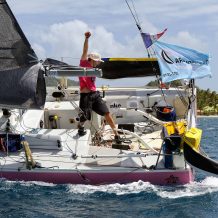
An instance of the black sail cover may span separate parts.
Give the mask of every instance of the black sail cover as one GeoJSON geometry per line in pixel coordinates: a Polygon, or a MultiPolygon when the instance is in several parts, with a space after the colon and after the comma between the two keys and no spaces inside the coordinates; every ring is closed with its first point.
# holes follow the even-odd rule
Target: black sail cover
{"type": "Polygon", "coordinates": [[[17,21],[5,0],[0,0],[0,107],[11,108],[42,108],[45,102],[46,92],[45,80],[41,69],[41,65],[38,61],[37,57],[34,51],[25,36],[17,21]]]}
{"type": "Polygon", "coordinates": [[[15,70],[10,70],[0,71],[0,108],[27,108],[38,109],[43,107],[45,102],[46,96],[45,81],[43,73],[41,69],[42,64],[38,63],[38,64],[31,66],[19,68],[15,70]]]}
{"type": "MultiPolygon", "coordinates": [[[[160,75],[160,71],[157,59],[155,58],[104,58],[101,60],[105,61],[100,63],[101,64],[96,67],[102,70],[102,75],[101,77],[105,79],[113,79],[130,78],[154,76],[158,76],[160,75]]],[[[59,68],[72,70],[79,67],[76,67],[63,62],[49,58],[48,58],[44,61],[43,65],[45,66],[49,66],[55,69],[55,68],[59,68]]]]}
{"type": "Polygon", "coordinates": [[[97,67],[101,69],[103,74],[102,78],[109,79],[116,79],[134,77],[141,77],[156,76],[160,75],[160,71],[157,59],[155,58],[103,58],[103,62],[97,67]]]}

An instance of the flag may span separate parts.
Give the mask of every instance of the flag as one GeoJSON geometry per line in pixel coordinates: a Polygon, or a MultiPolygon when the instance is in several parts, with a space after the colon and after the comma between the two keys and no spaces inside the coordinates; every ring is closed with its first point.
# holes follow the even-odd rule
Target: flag
{"type": "Polygon", "coordinates": [[[161,73],[161,77],[163,82],[168,82],[180,79],[187,79],[202,78],[207,76],[211,76],[211,72],[209,64],[209,55],[207,54],[201,53],[195,50],[175,45],[164,43],[159,41],[154,44],[154,46],[155,52],[157,57],[161,73]]]}
{"type": "Polygon", "coordinates": [[[164,31],[155,35],[151,35],[147,33],[141,33],[142,38],[146,48],[148,48],[162,36],[167,30],[166,28],[164,31]]]}

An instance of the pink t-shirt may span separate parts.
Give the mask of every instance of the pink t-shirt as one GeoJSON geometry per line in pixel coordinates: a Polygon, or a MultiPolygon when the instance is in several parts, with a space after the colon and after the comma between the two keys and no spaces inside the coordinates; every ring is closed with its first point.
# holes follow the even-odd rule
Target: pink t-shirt
{"type": "MultiPolygon", "coordinates": [[[[81,90],[86,87],[87,88],[91,91],[96,91],[96,87],[95,83],[96,77],[87,77],[83,76],[85,77],[79,77],[80,86],[80,90],[81,90]]],[[[93,68],[88,61],[89,60],[80,60],[80,66],[82,67],[89,68],[93,68]]]]}

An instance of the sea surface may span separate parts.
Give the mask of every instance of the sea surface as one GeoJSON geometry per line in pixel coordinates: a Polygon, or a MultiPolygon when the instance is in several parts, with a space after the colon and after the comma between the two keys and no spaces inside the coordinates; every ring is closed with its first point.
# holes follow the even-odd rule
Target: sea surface
{"type": "MultiPolygon", "coordinates": [[[[119,184],[95,186],[87,185],[59,185],[36,182],[11,182],[4,180],[0,180],[0,217],[45,217],[49,218],[58,217],[120,217],[168,217],[195,217],[199,218],[204,217],[213,218],[218,217],[218,177],[196,170],[196,178],[195,182],[182,186],[169,186],[165,187],[152,185],[148,183],[140,181],[123,185],[119,184]]],[[[204,150],[211,158],[218,160],[218,117],[202,117],[198,119],[198,127],[203,129],[203,133],[201,145],[204,150]]]]}

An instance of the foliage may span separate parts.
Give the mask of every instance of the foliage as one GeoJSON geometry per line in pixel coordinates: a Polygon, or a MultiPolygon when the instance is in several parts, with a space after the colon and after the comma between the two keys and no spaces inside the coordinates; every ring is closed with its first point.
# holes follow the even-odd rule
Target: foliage
{"type": "MultiPolygon", "coordinates": [[[[182,86],[182,84],[180,80],[176,80],[170,83],[170,87],[175,87],[182,86]]],[[[149,86],[157,87],[159,84],[158,80],[153,80],[155,81],[151,81],[146,85],[149,86]]]]}
{"type": "Polygon", "coordinates": [[[216,114],[218,111],[218,94],[214,91],[210,91],[210,89],[204,90],[201,89],[197,87],[197,105],[199,110],[205,114],[216,114]]]}

